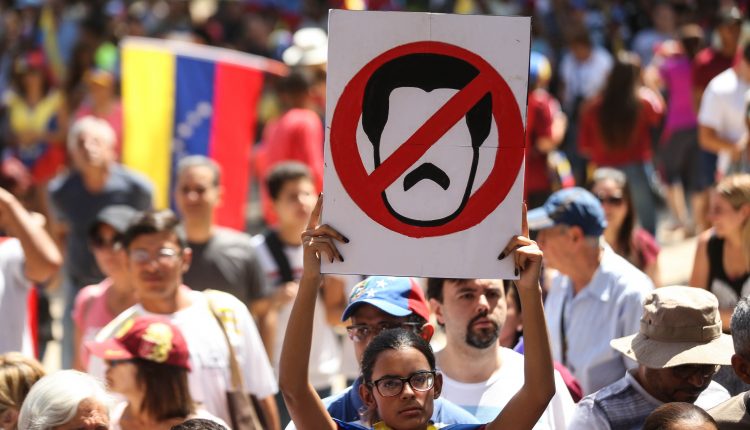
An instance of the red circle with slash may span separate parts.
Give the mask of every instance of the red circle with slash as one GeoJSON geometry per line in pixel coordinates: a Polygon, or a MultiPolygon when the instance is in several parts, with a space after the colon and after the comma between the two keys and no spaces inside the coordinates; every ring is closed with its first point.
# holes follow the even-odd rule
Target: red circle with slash
{"type": "MultiPolygon", "coordinates": [[[[338,177],[350,197],[369,217],[389,230],[414,238],[444,236],[471,228],[481,222],[503,202],[516,179],[524,158],[525,137],[523,123],[516,99],[503,77],[488,63],[478,55],[463,48],[442,42],[424,41],[406,44],[390,49],[372,60],[357,73],[345,87],[333,113],[330,135],[331,154],[338,177]],[[413,225],[395,218],[388,210],[382,196],[383,191],[417,162],[421,156],[463,117],[488,91],[492,97],[492,115],[498,130],[497,150],[493,166],[486,180],[469,198],[462,211],[454,218],[442,225],[430,226],[413,225]],[[395,58],[418,53],[428,53],[455,57],[470,64],[479,71],[478,75],[439,109],[403,144],[371,173],[367,172],[357,146],[357,130],[362,111],[364,91],[369,79],[378,68],[395,58]]],[[[482,145],[492,145],[491,141],[482,145]]]]}

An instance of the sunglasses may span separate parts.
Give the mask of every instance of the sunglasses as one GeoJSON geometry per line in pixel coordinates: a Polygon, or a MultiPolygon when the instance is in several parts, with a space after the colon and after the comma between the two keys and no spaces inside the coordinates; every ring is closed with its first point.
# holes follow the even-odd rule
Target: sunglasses
{"type": "Polygon", "coordinates": [[[624,203],[625,199],[624,196],[608,196],[598,195],[597,198],[602,204],[607,204],[615,206],[618,206],[624,203]]]}
{"type": "Polygon", "coordinates": [[[90,238],[89,242],[92,247],[96,249],[118,249],[121,245],[122,239],[122,235],[117,235],[108,240],[108,239],[102,237],[97,235],[90,238]]]}
{"type": "Polygon", "coordinates": [[[397,328],[401,328],[412,331],[416,334],[420,334],[422,326],[422,324],[413,322],[403,322],[399,323],[384,323],[374,326],[363,324],[347,326],[346,328],[349,338],[356,343],[363,342],[372,337],[376,336],[384,330],[397,328]]]}
{"type": "Polygon", "coordinates": [[[427,391],[434,386],[435,371],[418,371],[405,378],[391,376],[387,376],[367,384],[375,387],[382,397],[391,397],[399,395],[407,382],[413,390],[422,392],[427,391]]]}
{"type": "Polygon", "coordinates": [[[719,371],[721,365],[681,365],[672,368],[672,372],[674,376],[683,379],[688,379],[692,377],[697,374],[701,375],[705,379],[710,378],[719,371]]]}

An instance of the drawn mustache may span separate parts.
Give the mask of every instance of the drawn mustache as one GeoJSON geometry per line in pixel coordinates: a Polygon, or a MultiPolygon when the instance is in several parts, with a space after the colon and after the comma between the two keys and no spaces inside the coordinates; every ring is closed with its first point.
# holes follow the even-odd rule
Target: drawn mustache
{"type": "Polygon", "coordinates": [[[445,190],[450,186],[450,179],[446,173],[443,170],[431,163],[424,163],[406,175],[403,182],[404,187],[404,191],[407,191],[422,180],[427,179],[431,180],[436,183],[445,190]]]}

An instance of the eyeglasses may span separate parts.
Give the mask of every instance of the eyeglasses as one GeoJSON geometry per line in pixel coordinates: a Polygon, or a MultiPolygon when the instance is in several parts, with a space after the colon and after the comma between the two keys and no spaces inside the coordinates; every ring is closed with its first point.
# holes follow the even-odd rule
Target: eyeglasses
{"type": "Polygon", "coordinates": [[[674,376],[683,379],[688,379],[694,376],[694,375],[699,374],[705,379],[710,378],[719,371],[721,365],[683,365],[679,366],[672,367],[672,372],[674,376]]]}
{"type": "Polygon", "coordinates": [[[387,376],[372,382],[367,385],[374,386],[382,397],[391,397],[399,395],[403,390],[405,383],[408,383],[413,390],[422,392],[427,391],[433,387],[436,371],[418,371],[405,378],[391,376],[387,376]]]}
{"type": "Polygon", "coordinates": [[[420,334],[422,325],[420,323],[412,322],[403,322],[399,323],[382,323],[376,326],[372,326],[364,324],[352,325],[346,327],[349,338],[356,343],[363,342],[368,338],[376,336],[384,330],[397,328],[401,328],[412,331],[416,334],[420,334]]]}
{"type": "Polygon", "coordinates": [[[615,206],[618,206],[624,203],[624,196],[608,196],[598,195],[597,198],[602,204],[607,204],[615,206]]]}
{"type": "Polygon", "coordinates": [[[170,248],[160,248],[158,251],[156,256],[152,256],[147,250],[141,249],[136,249],[129,252],[131,260],[138,264],[145,264],[155,260],[160,263],[168,264],[172,262],[180,255],[180,251],[170,248]]]}
{"type": "Polygon", "coordinates": [[[118,249],[121,247],[122,235],[117,235],[113,236],[112,238],[108,240],[98,235],[90,238],[90,244],[92,248],[101,250],[104,249],[118,249]]]}

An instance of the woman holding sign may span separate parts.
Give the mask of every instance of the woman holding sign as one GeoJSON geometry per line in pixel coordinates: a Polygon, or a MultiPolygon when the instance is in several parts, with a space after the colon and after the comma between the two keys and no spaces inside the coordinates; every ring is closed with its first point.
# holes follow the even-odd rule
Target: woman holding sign
{"type": "Polygon", "coordinates": [[[525,383],[498,417],[488,424],[455,424],[444,427],[430,421],[434,399],[439,396],[442,386],[442,375],[436,371],[434,354],[428,343],[418,335],[402,329],[387,330],[378,335],[365,350],[361,365],[364,382],[360,387],[360,394],[367,408],[361,423],[343,423],[330,417],[319,397],[310,384],[299,384],[309,379],[307,373],[311,341],[311,331],[315,300],[322,277],[320,270],[320,258],[344,260],[334,242],[345,243],[349,240],[328,225],[318,225],[323,201],[320,197],[312,214],[307,230],[303,233],[304,269],[298,293],[287,329],[281,356],[279,384],[288,408],[297,429],[356,429],[402,429],[429,430],[438,428],[453,429],[520,430],[533,428],[554,394],[553,368],[539,282],[542,253],[534,242],[529,239],[524,213],[524,235],[513,238],[506,249],[506,254],[515,249],[515,262],[521,273],[517,285],[524,310],[525,364],[525,383]]]}

